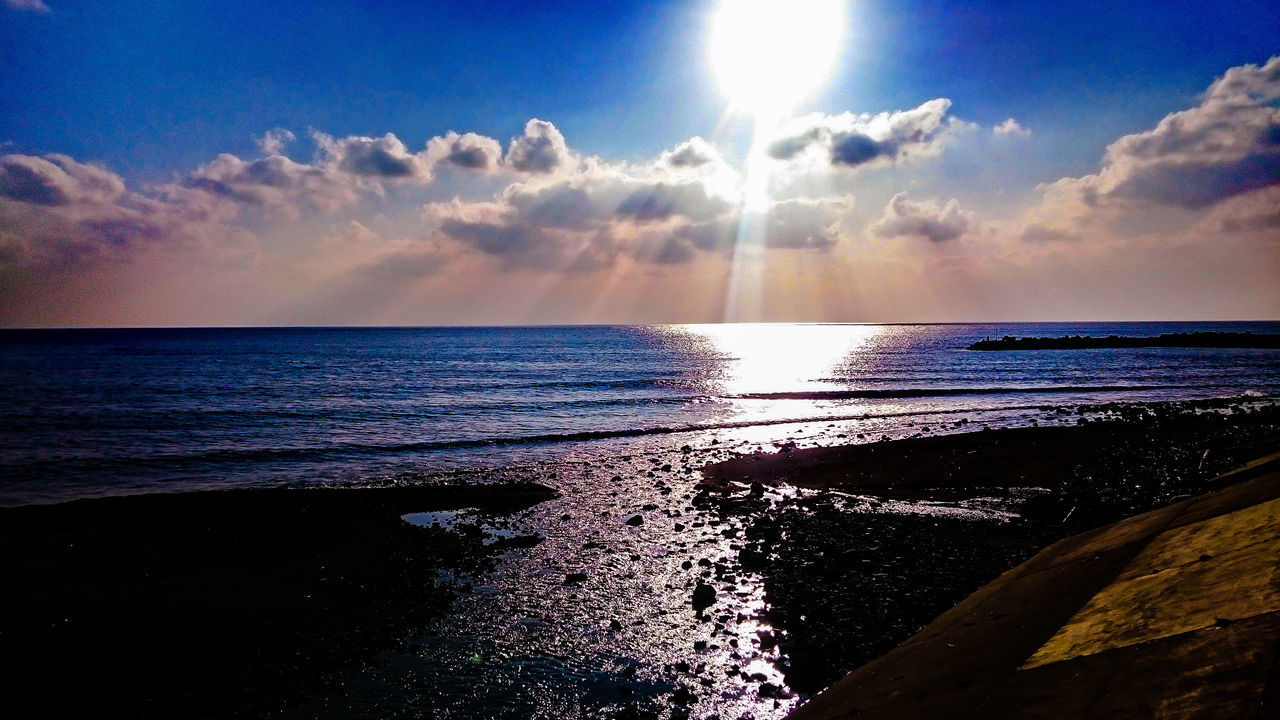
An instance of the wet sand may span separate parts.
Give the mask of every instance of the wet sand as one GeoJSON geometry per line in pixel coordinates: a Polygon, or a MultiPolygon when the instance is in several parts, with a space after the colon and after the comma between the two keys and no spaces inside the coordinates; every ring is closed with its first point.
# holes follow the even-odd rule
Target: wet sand
{"type": "Polygon", "coordinates": [[[555,495],[539,484],[476,487],[234,490],[108,498],[0,510],[0,559],[5,590],[0,595],[0,658],[8,668],[6,704],[44,709],[41,714],[59,716],[72,712],[163,718],[269,716],[334,682],[341,669],[372,661],[378,652],[399,643],[426,619],[447,609],[457,586],[437,582],[438,574],[485,568],[496,553],[538,540],[512,536],[487,545],[481,536],[412,525],[400,519],[404,513],[465,507],[480,508],[501,516],[555,495]]]}

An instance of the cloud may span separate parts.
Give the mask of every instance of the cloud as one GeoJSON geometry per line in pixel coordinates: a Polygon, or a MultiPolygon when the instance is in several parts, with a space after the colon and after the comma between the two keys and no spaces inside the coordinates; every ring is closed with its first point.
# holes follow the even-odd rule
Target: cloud
{"type": "Polygon", "coordinates": [[[109,202],[124,193],[125,187],[120,177],[101,167],[80,163],[65,155],[52,154],[41,157],[15,154],[0,156],[0,197],[35,205],[60,206],[81,203],[98,203],[109,202]]]}
{"type": "Polygon", "coordinates": [[[1237,234],[1260,234],[1272,241],[1280,240],[1280,183],[1263,189],[1231,198],[1215,206],[1202,224],[1204,234],[1224,233],[1237,234]]]}
{"type": "Polygon", "coordinates": [[[286,216],[297,217],[302,206],[324,211],[332,211],[356,201],[363,189],[369,188],[360,179],[339,170],[340,164],[318,165],[296,162],[285,156],[277,155],[247,161],[230,154],[221,154],[213,161],[198,168],[180,182],[184,187],[204,192],[223,199],[250,206],[282,211],[286,216]]]}
{"type": "Polygon", "coordinates": [[[1259,66],[1250,64],[1231,68],[1208,88],[1199,106],[1167,115],[1151,130],[1122,137],[1108,146],[1098,173],[1078,178],[1063,178],[1047,188],[1056,196],[1073,195],[1086,205],[1095,206],[1111,203],[1152,203],[1193,209],[1206,207],[1238,195],[1280,184],[1280,110],[1274,103],[1280,96],[1280,55],[1259,66]]]}
{"type": "Polygon", "coordinates": [[[1024,138],[1031,136],[1031,131],[1023,126],[1015,119],[1011,117],[1001,123],[993,127],[993,134],[1000,136],[1008,136],[1024,138]]]}
{"type": "Polygon", "coordinates": [[[948,130],[968,125],[946,117],[952,101],[941,98],[928,101],[911,110],[879,113],[875,115],[846,113],[833,116],[818,113],[800,118],[793,122],[767,146],[768,155],[779,160],[792,160],[813,149],[819,151],[832,166],[850,168],[895,164],[911,158],[935,155],[939,152],[948,130]]]}
{"type": "Polygon", "coordinates": [[[773,248],[806,249],[826,249],[835,245],[840,239],[839,223],[842,217],[852,210],[854,202],[851,196],[814,199],[795,199],[777,202],[770,206],[766,214],[765,231],[765,246],[773,248]]]}
{"type": "Polygon", "coordinates": [[[954,198],[941,207],[929,201],[917,202],[911,201],[905,191],[893,196],[885,208],[883,216],[868,228],[873,234],[883,237],[912,236],[921,237],[938,244],[958,238],[975,226],[972,213],[960,210],[958,203],[954,198]]]}
{"type": "Polygon", "coordinates": [[[534,118],[528,121],[522,135],[514,138],[510,142],[505,160],[506,164],[519,171],[537,174],[549,173],[569,166],[572,159],[563,135],[552,123],[534,118]]]}
{"type": "Polygon", "coordinates": [[[434,248],[429,247],[425,249],[395,251],[384,255],[372,262],[355,268],[354,274],[380,281],[398,282],[417,279],[434,275],[448,263],[448,256],[434,248]]]}
{"type": "Polygon", "coordinates": [[[13,154],[0,156],[0,226],[12,231],[0,234],[0,274],[19,268],[67,268],[125,256],[134,247],[172,240],[192,239],[203,235],[207,223],[222,216],[213,205],[199,201],[185,188],[171,187],[148,195],[128,191],[124,180],[110,170],[57,154],[38,156],[13,154]]]}
{"type": "Polygon", "coordinates": [[[286,129],[277,127],[269,130],[260,137],[255,138],[255,143],[264,154],[269,156],[282,154],[283,148],[288,144],[293,142],[296,138],[292,132],[286,129]]]}
{"type": "Polygon", "coordinates": [[[658,164],[674,169],[696,168],[711,164],[723,164],[723,159],[718,151],[709,143],[699,136],[695,136],[680,144],[671,150],[663,151],[659,157],[658,164]]]}
{"type": "Polygon", "coordinates": [[[451,130],[443,136],[435,137],[428,141],[427,155],[437,162],[472,170],[487,171],[496,168],[501,160],[502,152],[500,143],[495,139],[473,133],[459,134],[451,130]]]}
{"type": "Polygon", "coordinates": [[[409,180],[424,182],[432,180],[432,165],[425,152],[416,154],[409,152],[406,145],[390,132],[379,138],[355,136],[338,139],[316,131],[313,136],[320,149],[324,161],[343,171],[357,175],[389,180],[409,180]]]}
{"type": "Polygon", "coordinates": [[[732,209],[733,203],[723,197],[713,194],[704,183],[696,181],[688,182],[671,182],[660,181],[651,183],[637,183],[638,187],[624,198],[614,212],[616,216],[632,219],[642,223],[668,220],[673,217],[680,217],[695,221],[705,221],[723,214],[732,209]]]}
{"type": "Polygon", "coordinates": [[[1024,228],[1019,237],[1023,242],[1043,243],[1075,241],[1079,239],[1079,234],[1037,223],[1031,223],[1024,228]]]}
{"type": "Polygon", "coordinates": [[[50,7],[41,0],[5,0],[5,5],[10,9],[20,11],[28,11],[43,14],[47,14],[51,12],[50,7]]]}
{"type": "MultiPolygon", "coordinates": [[[[647,263],[674,264],[692,261],[699,252],[722,252],[733,247],[740,216],[737,177],[713,146],[700,138],[693,138],[661,153],[653,163],[637,165],[607,163],[593,157],[578,160],[574,169],[512,183],[487,202],[460,199],[427,205],[423,213],[440,237],[500,259],[504,267],[591,269],[607,266],[624,256],[647,263]]],[[[755,239],[772,248],[824,250],[839,241],[838,221],[852,206],[852,198],[842,197],[817,200],[790,200],[773,204],[761,219],[762,237],[755,239]]],[[[563,157],[575,157],[566,145],[560,153],[563,157]]]]}

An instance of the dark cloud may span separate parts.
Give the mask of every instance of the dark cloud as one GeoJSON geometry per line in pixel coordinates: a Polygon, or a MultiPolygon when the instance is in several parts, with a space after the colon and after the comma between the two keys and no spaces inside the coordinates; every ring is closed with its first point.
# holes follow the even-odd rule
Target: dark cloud
{"type": "Polygon", "coordinates": [[[80,163],[65,155],[52,154],[41,157],[16,154],[0,156],[0,196],[16,201],[35,205],[62,206],[80,203],[109,203],[125,192],[124,182],[117,175],[97,166],[80,163]]]}
{"type": "Polygon", "coordinates": [[[876,162],[887,164],[899,162],[909,157],[936,154],[946,131],[953,123],[944,122],[951,103],[949,99],[935,99],[924,103],[915,109],[874,115],[856,115],[849,113],[833,116],[817,114],[798,119],[767,147],[768,154],[775,159],[791,160],[811,147],[820,148],[827,156],[832,165],[853,168],[876,162]]]}
{"type": "Polygon", "coordinates": [[[519,171],[537,174],[553,172],[558,169],[570,167],[571,159],[564,137],[552,123],[534,118],[528,121],[522,135],[511,140],[505,160],[506,164],[519,171]]]}
{"type": "Polygon", "coordinates": [[[505,200],[523,220],[535,226],[574,229],[586,229],[609,216],[609,199],[600,197],[603,193],[603,183],[564,181],[548,186],[530,188],[520,185],[510,186],[505,195],[505,200]]]}
{"type": "Polygon", "coordinates": [[[616,214],[640,222],[649,222],[667,220],[675,215],[695,221],[704,221],[722,214],[732,208],[732,204],[723,198],[710,194],[703,182],[666,183],[658,182],[640,188],[629,194],[616,209],[616,214]]]}
{"type": "Polygon", "coordinates": [[[775,203],[768,209],[765,225],[765,245],[772,248],[825,250],[835,245],[841,237],[838,225],[841,218],[852,209],[853,201],[850,196],[816,199],[794,199],[775,203]]]}
{"type": "Polygon", "coordinates": [[[279,154],[247,161],[229,154],[222,154],[217,159],[197,169],[181,181],[181,185],[230,201],[250,206],[280,210],[295,217],[302,206],[329,212],[357,200],[363,187],[360,178],[341,172],[334,167],[299,163],[279,154]]]}
{"type": "Polygon", "coordinates": [[[958,202],[954,199],[939,208],[935,203],[911,201],[906,191],[895,195],[886,206],[882,217],[869,227],[871,232],[882,237],[912,236],[924,238],[936,243],[942,243],[962,236],[974,226],[972,214],[959,209],[958,202]]]}
{"type": "Polygon", "coordinates": [[[109,170],[54,154],[41,157],[14,154],[0,157],[0,244],[4,245],[0,273],[18,268],[67,269],[125,255],[133,246],[194,237],[197,228],[214,216],[210,208],[184,194],[192,192],[178,187],[171,196],[162,191],[149,196],[128,191],[123,180],[109,170]]]}
{"type": "Polygon", "coordinates": [[[314,136],[327,162],[345,172],[368,177],[390,179],[411,179],[425,182],[431,179],[431,164],[424,153],[420,154],[411,153],[394,134],[388,133],[379,138],[356,136],[337,139],[316,132],[314,136]]]}
{"type": "Polygon", "coordinates": [[[500,143],[495,139],[473,133],[460,134],[450,131],[443,136],[432,138],[428,143],[428,155],[438,162],[472,170],[486,171],[496,168],[501,160],[502,153],[500,143]]]}
{"type": "Polygon", "coordinates": [[[534,226],[519,221],[508,223],[480,222],[446,219],[440,224],[440,230],[453,239],[461,241],[487,253],[497,255],[514,255],[527,254],[540,243],[545,242],[545,236],[534,226]]]}

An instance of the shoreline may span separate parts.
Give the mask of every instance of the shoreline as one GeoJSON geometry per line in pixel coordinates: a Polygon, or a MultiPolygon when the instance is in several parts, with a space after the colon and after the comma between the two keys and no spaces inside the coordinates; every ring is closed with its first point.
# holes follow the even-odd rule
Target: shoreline
{"type": "Polygon", "coordinates": [[[762,575],[770,609],[765,616],[787,658],[783,668],[789,687],[803,696],[815,693],[850,671],[888,652],[957,602],[1054,541],[1216,489],[1214,478],[1280,448],[1280,406],[1233,414],[1197,413],[1192,405],[1155,407],[1116,407],[1111,420],[1072,427],[1018,428],[746,455],[706,467],[697,503],[711,512],[741,517],[748,528],[738,564],[762,575]],[[1001,504],[1017,513],[1013,520],[956,512],[978,498],[1001,504]],[[889,509],[892,500],[923,502],[937,512],[914,514],[889,509]]]}
{"type": "MultiPolygon", "coordinates": [[[[15,677],[19,692],[89,708],[121,707],[142,718],[285,713],[305,698],[341,696],[349,690],[347,670],[378,664],[381,654],[401,648],[470,589],[469,581],[498,569],[497,555],[539,542],[535,535],[509,537],[486,545],[479,531],[414,526],[400,519],[405,513],[483,507],[490,526],[556,495],[548,486],[527,484],[336,489],[253,489],[124,496],[0,509],[1,568],[13,581],[3,598],[0,651],[21,669],[15,677]],[[59,689],[70,684],[84,688],[78,701],[59,689]]],[[[977,588],[1060,537],[1196,491],[1224,468],[1237,466],[1280,441],[1280,405],[1220,414],[1201,401],[1153,407],[1118,404],[1102,413],[1111,420],[1076,426],[990,430],[896,440],[745,455],[707,465],[674,538],[692,541],[694,523],[744,530],[728,541],[729,555],[686,571],[685,580],[718,588],[705,617],[722,619],[719,596],[750,577],[764,586],[756,639],[742,645],[743,656],[773,648],[784,686],[760,679],[744,665],[730,670],[733,681],[750,684],[762,703],[793,702],[887,651],[977,588]],[[952,513],[979,499],[1022,514],[952,513]]],[[[654,685],[681,688],[665,702],[692,707],[715,691],[676,666],[642,672],[654,685]]],[[[691,459],[712,451],[672,448],[668,457],[691,459]]],[[[659,513],[645,506],[652,520],[635,529],[640,544],[659,513]]],[[[590,617],[587,624],[609,627],[613,617],[590,617]]],[[[648,476],[668,471],[654,455],[648,476]]]]}
{"type": "Polygon", "coordinates": [[[533,536],[502,538],[486,545],[481,537],[416,526],[400,519],[409,512],[478,507],[499,518],[556,495],[549,487],[528,483],[497,486],[340,489],[249,489],[124,496],[0,509],[0,557],[7,588],[0,598],[0,654],[11,669],[12,688],[47,710],[121,709],[137,717],[185,717],[274,713],[335,681],[340,670],[365,663],[447,608],[462,582],[438,582],[440,572],[461,575],[490,568],[496,554],[539,540],[533,536]]]}

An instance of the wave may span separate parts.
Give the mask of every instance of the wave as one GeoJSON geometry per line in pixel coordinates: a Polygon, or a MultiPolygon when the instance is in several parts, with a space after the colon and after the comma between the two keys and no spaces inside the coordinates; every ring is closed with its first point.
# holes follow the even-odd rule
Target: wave
{"type": "MultiPolygon", "coordinates": [[[[251,447],[129,456],[91,457],[75,457],[0,464],[0,477],[15,474],[39,475],[41,469],[76,470],[89,472],[110,467],[133,467],[166,468],[245,463],[333,461],[351,457],[441,452],[457,450],[597,441],[615,439],[821,422],[835,422],[928,416],[945,416],[1046,409],[1042,404],[1002,404],[997,407],[975,407],[908,410],[878,413],[869,412],[796,416],[764,419],[699,423],[665,426],[635,427],[601,430],[391,443],[345,443],[277,448],[251,447]]],[[[1116,389],[1161,388],[1178,386],[1083,386],[1088,390],[1104,388],[1116,389]]],[[[979,388],[977,394],[993,394],[1003,392],[1030,392],[1026,389],[979,388]]],[[[1064,387],[1034,389],[1044,392],[1065,392],[1064,387]]],[[[1267,397],[1270,393],[1256,392],[1248,398],[1267,397]]],[[[778,393],[793,396],[799,393],[778,393]]]]}
{"type": "MultiPolygon", "coordinates": [[[[94,458],[78,457],[0,465],[6,471],[34,472],[40,468],[81,466],[87,469],[118,465],[151,467],[269,461],[315,461],[354,456],[406,454],[480,448],[590,441],[817,422],[831,422],[934,415],[959,415],[992,411],[996,408],[966,408],[946,410],[917,410],[875,414],[869,413],[806,416],[602,430],[445,440],[432,440],[398,443],[342,443],[333,445],[277,448],[236,448],[187,453],[157,453],[139,456],[94,458]]],[[[1031,410],[1039,407],[1034,405],[1001,406],[999,410],[1031,410]]]]}
{"type": "Polygon", "coordinates": [[[1199,387],[1192,385],[1087,385],[1079,386],[933,388],[872,389],[840,391],[798,391],[747,393],[729,396],[738,399],[775,399],[820,400],[896,398],[912,398],[972,395],[1112,392],[1125,391],[1147,391],[1199,387]]]}

